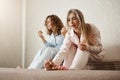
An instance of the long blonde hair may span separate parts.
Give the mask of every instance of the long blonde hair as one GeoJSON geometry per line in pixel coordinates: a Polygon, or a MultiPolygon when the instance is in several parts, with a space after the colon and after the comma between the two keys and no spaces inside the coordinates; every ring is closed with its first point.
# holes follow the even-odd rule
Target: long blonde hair
{"type": "MultiPolygon", "coordinates": [[[[89,24],[85,23],[84,17],[81,11],[77,9],[70,9],[68,12],[67,17],[68,19],[68,16],[72,13],[74,13],[79,21],[80,23],[81,21],[81,25],[79,25],[79,29],[84,38],[84,41],[82,42],[85,42],[90,45],[92,45],[90,38],[91,36],[91,26],[89,24]]],[[[67,24],[69,27],[68,23],[67,21],[67,24]]]]}

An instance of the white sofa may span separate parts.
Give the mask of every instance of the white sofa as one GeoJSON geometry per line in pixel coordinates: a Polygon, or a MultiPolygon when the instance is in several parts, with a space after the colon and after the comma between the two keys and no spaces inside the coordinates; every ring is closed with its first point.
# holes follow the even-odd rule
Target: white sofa
{"type": "Polygon", "coordinates": [[[23,69],[7,68],[0,68],[0,80],[120,80],[120,71],[112,70],[71,70],[57,71],[59,70],[53,71],[48,71],[37,69],[30,69],[32,70],[27,69],[23,69]]]}

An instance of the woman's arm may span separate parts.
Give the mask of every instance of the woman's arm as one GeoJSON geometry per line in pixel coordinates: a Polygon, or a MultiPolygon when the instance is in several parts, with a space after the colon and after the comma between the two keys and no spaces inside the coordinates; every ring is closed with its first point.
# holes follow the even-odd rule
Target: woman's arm
{"type": "Polygon", "coordinates": [[[40,29],[40,31],[38,31],[38,34],[42,41],[46,47],[56,47],[54,45],[48,42],[48,40],[51,40],[51,36],[49,34],[47,37],[47,41],[43,35],[43,33],[40,29]]]}
{"type": "Polygon", "coordinates": [[[61,29],[61,34],[65,37],[66,34],[68,30],[64,27],[61,29]]]}
{"type": "Polygon", "coordinates": [[[92,43],[95,45],[89,45],[87,46],[87,50],[92,53],[99,54],[103,49],[101,42],[101,39],[100,32],[93,24],[92,27],[92,31],[93,33],[91,39],[92,39],[92,43]]]}
{"type": "Polygon", "coordinates": [[[54,58],[53,61],[56,65],[60,65],[61,63],[65,58],[66,57],[69,50],[71,46],[72,42],[71,41],[70,34],[67,32],[63,43],[60,49],[60,50],[54,58]]]}
{"type": "Polygon", "coordinates": [[[45,43],[47,42],[44,37],[42,33],[44,32],[40,31],[42,30],[38,31],[38,34],[44,44],[45,43]]]}

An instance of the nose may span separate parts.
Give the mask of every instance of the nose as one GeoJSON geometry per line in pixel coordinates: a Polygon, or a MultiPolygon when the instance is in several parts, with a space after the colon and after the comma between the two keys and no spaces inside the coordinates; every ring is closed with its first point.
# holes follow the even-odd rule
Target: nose
{"type": "Polygon", "coordinates": [[[52,23],[48,23],[47,26],[51,26],[52,23]]]}

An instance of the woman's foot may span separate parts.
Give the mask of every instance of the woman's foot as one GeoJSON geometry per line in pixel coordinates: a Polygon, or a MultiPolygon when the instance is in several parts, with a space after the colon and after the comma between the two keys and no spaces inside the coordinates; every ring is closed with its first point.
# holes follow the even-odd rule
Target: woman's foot
{"type": "Polygon", "coordinates": [[[52,67],[52,70],[68,70],[66,67],[62,66],[57,66],[57,65],[54,67],[52,67]]]}
{"type": "Polygon", "coordinates": [[[51,61],[53,60],[47,60],[45,63],[44,68],[45,66],[45,70],[69,70],[67,68],[63,66],[59,66],[57,65],[53,62],[51,61]]]}

